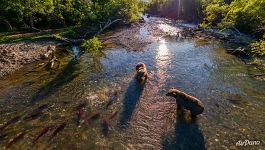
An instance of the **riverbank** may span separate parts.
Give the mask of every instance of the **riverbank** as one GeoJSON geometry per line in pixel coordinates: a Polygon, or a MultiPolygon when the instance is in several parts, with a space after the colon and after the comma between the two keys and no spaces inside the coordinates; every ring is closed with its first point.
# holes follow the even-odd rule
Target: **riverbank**
{"type": "Polygon", "coordinates": [[[18,42],[20,43],[0,44],[0,79],[4,78],[6,76],[11,74],[15,71],[20,69],[24,66],[31,63],[48,58],[55,50],[56,46],[55,42],[18,42]]]}
{"type": "MultiPolygon", "coordinates": [[[[179,24],[169,19],[143,16],[144,21],[132,24],[129,26],[124,26],[114,29],[113,29],[98,36],[105,47],[120,47],[124,48],[128,51],[143,51],[144,47],[151,43],[157,42],[164,37],[169,37],[176,40],[194,38],[208,41],[211,40],[219,40],[229,44],[227,45],[235,44],[235,48],[224,49],[229,53],[239,56],[251,55],[246,49],[251,39],[251,38],[231,32],[230,33],[206,30],[192,26],[186,26],[182,24],[179,24]]],[[[21,68],[27,64],[40,60],[45,59],[44,55],[49,51],[55,51],[55,45],[72,45],[71,41],[83,41],[86,39],[80,39],[81,35],[83,29],[69,28],[50,31],[43,33],[27,33],[2,36],[0,41],[5,43],[10,41],[12,43],[4,44],[0,44],[0,78],[2,78],[21,68]],[[72,38],[75,34],[76,39],[72,38]]],[[[90,32],[86,31],[87,34],[93,31],[91,30],[90,32]]],[[[86,38],[92,37],[90,36],[86,38]]]]}
{"type": "MultiPolygon", "coordinates": [[[[57,45],[61,45],[70,44],[65,41],[70,41],[66,37],[73,29],[63,29],[61,30],[51,31],[44,33],[19,33],[11,35],[2,36],[0,41],[3,43],[0,46],[0,79],[5,77],[20,69],[24,66],[28,64],[32,63],[36,61],[42,60],[48,57],[47,55],[54,52],[57,45]]],[[[114,35],[108,36],[104,34],[99,37],[103,43],[112,43],[117,46],[120,46],[124,48],[129,51],[142,51],[145,46],[151,43],[158,41],[162,37],[170,33],[176,35],[179,31],[168,25],[171,21],[166,19],[147,19],[146,17],[146,22],[142,23],[135,23],[128,27],[123,27],[118,31],[114,31],[114,35]]]]}

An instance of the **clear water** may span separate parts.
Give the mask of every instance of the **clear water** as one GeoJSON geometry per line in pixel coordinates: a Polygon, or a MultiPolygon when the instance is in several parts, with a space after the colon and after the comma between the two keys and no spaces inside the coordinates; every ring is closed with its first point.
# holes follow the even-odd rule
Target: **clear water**
{"type": "Polygon", "coordinates": [[[143,52],[129,52],[121,48],[106,49],[103,54],[84,54],[77,60],[67,53],[61,52],[58,56],[61,62],[60,68],[56,71],[51,72],[42,67],[36,67],[37,64],[28,65],[7,79],[0,81],[0,124],[3,125],[15,116],[21,116],[22,118],[0,131],[0,149],[2,149],[21,132],[25,132],[25,136],[12,144],[12,149],[214,149],[262,149],[264,145],[265,133],[264,127],[265,123],[265,113],[264,109],[265,103],[265,82],[251,77],[247,74],[256,69],[252,66],[247,65],[237,57],[225,53],[222,44],[216,41],[200,41],[195,39],[185,40],[163,39],[158,42],[146,46],[143,52]],[[205,106],[205,112],[195,120],[191,120],[187,111],[181,116],[177,115],[175,101],[171,98],[164,96],[170,87],[176,87],[201,99],[205,106]],[[140,87],[134,80],[135,67],[138,62],[145,62],[150,76],[144,88],[140,87]],[[43,104],[48,104],[48,108],[43,110],[42,114],[30,120],[23,120],[25,116],[43,104]],[[261,140],[260,146],[236,147],[237,140],[261,140]],[[88,105],[84,105],[84,116],[78,124],[75,107],[84,102],[88,105]],[[36,141],[34,145],[32,142],[41,130],[48,126],[52,126],[50,130],[36,141]],[[57,127],[66,121],[66,127],[52,138],[52,134],[57,127]],[[102,123],[104,119],[109,123],[107,135],[101,130],[107,128],[102,123]],[[91,119],[89,123],[85,121],[95,113],[101,113],[100,117],[91,119]],[[112,97],[116,98],[106,110],[106,105],[112,97]],[[119,112],[111,120],[110,117],[115,111],[119,112]]]}

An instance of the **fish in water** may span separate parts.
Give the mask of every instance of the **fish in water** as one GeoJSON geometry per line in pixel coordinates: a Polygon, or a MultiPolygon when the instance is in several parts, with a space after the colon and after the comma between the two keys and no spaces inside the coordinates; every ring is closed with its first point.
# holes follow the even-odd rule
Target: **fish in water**
{"type": "Polygon", "coordinates": [[[36,111],[34,112],[33,112],[24,117],[24,120],[28,121],[33,120],[40,116],[42,113],[42,111],[36,111]]]}
{"type": "Polygon", "coordinates": [[[6,149],[11,148],[12,145],[24,137],[26,133],[24,132],[22,132],[19,134],[13,139],[9,142],[7,144],[5,147],[6,149]]]}
{"type": "Polygon", "coordinates": [[[87,104],[86,102],[83,102],[74,107],[74,110],[79,110],[85,107],[87,104]]]}
{"type": "Polygon", "coordinates": [[[21,116],[16,116],[10,120],[0,127],[0,131],[4,130],[4,129],[10,125],[15,123],[20,120],[21,116]]]}
{"type": "Polygon", "coordinates": [[[75,146],[73,144],[70,146],[70,150],[75,150],[75,146]]]}
{"type": "Polygon", "coordinates": [[[40,106],[36,109],[33,111],[42,111],[47,108],[48,108],[48,104],[44,104],[40,106]]]}
{"type": "Polygon", "coordinates": [[[90,123],[95,120],[99,118],[100,117],[100,113],[96,113],[94,114],[87,119],[87,122],[90,123]]]}
{"type": "Polygon", "coordinates": [[[115,118],[117,116],[118,112],[119,111],[115,111],[114,114],[113,112],[109,119],[111,120],[115,118]]]}
{"type": "Polygon", "coordinates": [[[105,109],[106,109],[115,102],[118,98],[118,93],[116,90],[110,98],[107,104],[105,109]]]}
{"type": "Polygon", "coordinates": [[[43,128],[36,136],[33,141],[33,143],[36,143],[38,140],[40,138],[44,135],[50,130],[51,126],[46,126],[48,127],[43,128]]]}
{"type": "Polygon", "coordinates": [[[83,109],[79,109],[79,111],[78,109],[76,113],[77,117],[77,125],[81,124],[80,123],[80,121],[84,116],[84,110],[83,109]]]}
{"type": "Polygon", "coordinates": [[[66,124],[66,122],[61,124],[53,131],[53,132],[51,136],[50,140],[54,137],[65,128],[66,124]]]}
{"type": "Polygon", "coordinates": [[[104,136],[107,136],[108,134],[109,128],[109,124],[106,119],[102,119],[101,124],[101,131],[104,136]]]}
{"type": "Polygon", "coordinates": [[[24,117],[24,120],[28,120],[27,121],[36,119],[38,117],[41,115],[43,110],[48,108],[48,104],[44,104],[40,106],[24,117]]]}
{"type": "Polygon", "coordinates": [[[227,99],[229,102],[235,105],[239,105],[242,101],[239,99],[227,99]]]}

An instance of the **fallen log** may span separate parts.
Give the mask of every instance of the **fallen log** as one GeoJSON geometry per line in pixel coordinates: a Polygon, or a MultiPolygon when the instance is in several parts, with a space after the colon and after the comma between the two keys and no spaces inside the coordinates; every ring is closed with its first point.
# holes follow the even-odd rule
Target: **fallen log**
{"type": "MultiPolygon", "coordinates": [[[[123,20],[121,19],[117,19],[113,21],[109,20],[104,26],[103,28],[101,24],[100,25],[100,30],[96,32],[97,31],[91,31],[86,33],[82,36],[81,37],[80,39],[76,39],[64,38],[58,38],[57,40],[62,42],[65,43],[67,44],[65,45],[75,45],[83,43],[88,34],[92,34],[93,33],[94,35],[98,35],[100,34],[109,27],[113,24],[117,22],[123,20]]],[[[103,39],[106,40],[108,39],[103,39]]]]}
{"type": "Polygon", "coordinates": [[[2,21],[9,29],[9,31],[12,31],[13,29],[9,21],[5,19],[2,20],[2,21]]]}
{"type": "Polygon", "coordinates": [[[123,20],[121,19],[117,19],[113,21],[109,20],[108,21],[104,26],[103,29],[101,23],[100,25],[100,29],[97,33],[97,35],[101,34],[102,32],[113,24],[117,22],[123,20]]]}
{"type": "Polygon", "coordinates": [[[238,47],[240,48],[234,49],[226,49],[227,53],[229,53],[237,55],[243,55],[241,54],[247,55],[247,53],[246,53],[244,48],[238,47]]]}

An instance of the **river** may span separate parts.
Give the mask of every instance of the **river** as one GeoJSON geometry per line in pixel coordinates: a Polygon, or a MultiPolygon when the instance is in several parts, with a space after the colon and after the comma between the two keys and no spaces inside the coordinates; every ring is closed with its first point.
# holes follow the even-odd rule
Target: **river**
{"type": "MultiPolygon", "coordinates": [[[[130,51],[120,47],[103,49],[103,54],[92,55],[86,52],[79,58],[73,58],[68,51],[58,50],[57,56],[61,63],[60,68],[56,71],[51,72],[44,67],[38,66],[39,62],[28,65],[4,80],[0,80],[0,126],[4,126],[11,119],[18,115],[18,120],[13,121],[0,131],[0,150],[11,143],[12,149],[125,149],[214,149],[239,149],[244,148],[256,150],[264,148],[265,131],[264,127],[265,123],[265,82],[249,76],[249,72],[255,72],[256,68],[247,64],[241,59],[233,55],[227,54],[224,49],[224,45],[219,41],[209,41],[197,39],[179,39],[164,37],[157,42],[153,42],[144,47],[142,52],[130,51]],[[175,100],[164,95],[171,87],[175,87],[201,99],[205,106],[203,114],[198,116],[195,120],[191,120],[187,111],[181,116],[177,115],[175,100]],[[140,87],[134,79],[135,73],[135,67],[138,62],[144,62],[147,66],[149,77],[144,88],[140,87]],[[235,144],[240,140],[260,141],[260,144],[255,146],[239,147],[235,144]],[[36,137],[45,127],[49,127],[48,132],[32,143],[36,137]],[[40,106],[48,106],[35,115],[27,117],[40,106]],[[25,135],[12,143],[12,139],[21,133],[25,135]],[[62,123],[66,124],[62,131],[55,133],[58,128],[62,123]],[[78,120],[77,109],[83,111],[78,120]]],[[[146,36],[147,29],[143,28],[139,31],[146,36]]],[[[79,50],[75,46],[74,55],[79,50]]]]}

